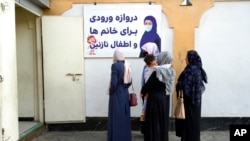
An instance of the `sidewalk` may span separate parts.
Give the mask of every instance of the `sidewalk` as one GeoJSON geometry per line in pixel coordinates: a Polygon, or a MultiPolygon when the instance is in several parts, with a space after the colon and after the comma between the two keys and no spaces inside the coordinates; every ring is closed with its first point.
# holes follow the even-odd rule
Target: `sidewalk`
{"type": "MultiPolygon", "coordinates": [[[[108,131],[78,131],[62,132],[48,131],[50,132],[45,132],[40,136],[39,137],[32,140],[33,141],[105,141],[106,139],[106,132],[108,131]]],[[[201,132],[201,141],[229,141],[229,131],[203,131],[205,132],[201,132]]],[[[143,135],[138,131],[133,131],[132,134],[132,141],[143,141],[143,135]]],[[[180,141],[180,138],[179,138],[175,136],[175,132],[169,132],[169,141],[180,141]]]]}

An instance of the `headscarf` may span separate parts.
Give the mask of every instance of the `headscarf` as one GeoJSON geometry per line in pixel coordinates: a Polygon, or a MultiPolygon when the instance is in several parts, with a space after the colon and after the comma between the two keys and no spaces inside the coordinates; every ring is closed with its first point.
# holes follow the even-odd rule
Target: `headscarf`
{"type": "Polygon", "coordinates": [[[191,50],[187,52],[187,61],[188,61],[187,65],[184,70],[180,75],[178,79],[178,83],[176,85],[176,91],[178,95],[179,91],[183,91],[183,93],[191,98],[192,102],[195,106],[199,106],[201,103],[201,97],[204,91],[205,91],[205,87],[203,83],[203,80],[206,84],[207,82],[207,77],[206,73],[202,67],[202,62],[200,57],[198,53],[194,50],[191,50]]]}
{"type": "MultiPolygon", "coordinates": [[[[160,81],[164,83],[166,87],[166,93],[169,94],[167,95],[172,94],[174,87],[174,81],[176,74],[173,68],[171,67],[168,68],[164,67],[157,67],[156,70],[156,76],[159,80],[160,81]]],[[[172,64],[173,59],[172,58],[172,57],[169,52],[165,51],[163,52],[161,52],[157,57],[157,59],[158,65],[163,66],[163,65],[172,64]]]]}
{"type": "Polygon", "coordinates": [[[126,59],[125,61],[124,52],[121,48],[116,48],[114,52],[113,59],[114,62],[120,61],[124,61],[124,77],[123,77],[125,85],[126,84],[128,84],[132,82],[132,78],[130,65],[128,61],[126,59]]]}
{"type": "Polygon", "coordinates": [[[124,61],[125,59],[124,55],[124,51],[120,48],[116,48],[113,55],[113,61],[115,62],[120,61],[124,61]]]}
{"type": "MultiPolygon", "coordinates": [[[[156,19],[152,16],[147,16],[146,18],[145,16],[144,22],[144,24],[146,20],[148,20],[152,21],[152,27],[151,31],[147,32],[148,31],[145,31],[141,39],[140,43],[140,47],[141,47],[148,42],[152,42],[156,43],[158,48],[159,52],[161,52],[161,39],[159,35],[157,33],[157,24],[156,19]]],[[[143,52],[142,54],[143,50],[141,50],[141,54],[139,55],[143,54],[143,52]]],[[[141,55],[140,57],[142,57],[141,55]]]]}
{"type": "Polygon", "coordinates": [[[157,61],[158,65],[171,64],[172,64],[173,60],[173,59],[170,53],[166,51],[162,52],[157,56],[157,61]]]}
{"type": "Polygon", "coordinates": [[[202,79],[206,84],[207,82],[207,75],[205,71],[202,67],[202,63],[201,58],[198,53],[194,50],[191,50],[187,52],[187,57],[189,64],[187,65],[193,65],[200,69],[202,77],[202,79]]]}
{"type": "Polygon", "coordinates": [[[146,43],[141,47],[143,50],[149,54],[156,56],[159,54],[159,51],[156,43],[151,42],[147,42],[149,43],[146,43]]]}

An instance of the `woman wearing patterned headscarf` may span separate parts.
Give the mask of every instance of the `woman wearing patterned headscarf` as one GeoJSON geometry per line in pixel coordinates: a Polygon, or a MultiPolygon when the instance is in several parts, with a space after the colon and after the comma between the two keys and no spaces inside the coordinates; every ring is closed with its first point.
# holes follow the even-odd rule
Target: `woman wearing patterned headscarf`
{"type": "Polygon", "coordinates": [[[148,94],[146,110],[145,116],[144,139],[144,141],[168,141],[169,116],[170,94],[172,94],[174,85],[175,73],[174,69],[171,67],[162,67],[162,64],[163,65],[172,64],[172,56],[167,52],[161,52],[157,57],[157,62],[161,67],[156,67],[154,71],[152,73],[143,87],[142,86],[141,93],[142,95],[148,94]]]}
{"type": "Polygon", "coordinates": [[[181,141],[200,141],[200,125],[201,111],[201,107],[202,95],[205,89],[204,83],[207,83],[207,76],[205,71],[202,67],[202,62],[200,57],[198,53],[194,50],[191,50],[187,52],[186,60],[186,64],[187,64],[184,70],[179,77],[177,82],[176,89],[177,95],[182,91],[184,95],[185,116],[185,120],[184,121],[176,120],[176,135],[181,137],[181,141]]]}
{"type": "Polygon", "coordinates": [[[111,79],[109,91],[109,99],[108,120],[108,128],[107,141],[131,141],[131,125],[130,114],[129,97],[129,93],[128,89],[131,84],[132,81],[131,76],[131,70],[129,66],[127,61],[125,59],[124,54],[122,50],[118,48],[114,51],[113,62],[112,66],[111,67],[111,79]]]}
{"type": "Polygon", "coordinates": [[[152,16],[149,16],[145,17],[144,21],[145,31],[141,39],[140,43],[140,47],[141,51],[140,52],[139,57],[145,57],[146,54],[150,54],[147,51],[143,49],[143,46],[145,46],[145,44],[151,42],[151,43],[155,43],[158,49],[156,50],[159,52],[161,52],[161,39],[157,32],[157,24],[156,19],[152,16]]]}

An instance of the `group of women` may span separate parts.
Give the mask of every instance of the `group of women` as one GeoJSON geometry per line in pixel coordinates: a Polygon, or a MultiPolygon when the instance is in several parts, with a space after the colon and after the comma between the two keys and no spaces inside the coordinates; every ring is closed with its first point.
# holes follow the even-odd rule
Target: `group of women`
{"type": "MultiPolygon", "coordinates": [[[[186,62],[187,65],[179,77],[176,86],[176,92],[182,91],[184,95],[184,101],[186,118],[182,121],[176,120],[176,135],[181,137],[181,141],[200,141],[200,126],[201,108],[202,94],[205,89],[204,83],[207,83],[207,77],[206,73],[202,67],[202,62],[198,53],[194,50],[187,51],[186,62]]],[[[169,113],[170,94],[174,93],[172,84],[175,74],[172,67],[168,69],[156,69],[148,79],[145,85],[141,88],[141,93],[148,94],[146,112],[144,135],[144,141],[168,141],[169,113]]],[[[114,62],[111,68],[111,83],[109,91],[108,132],[108,141],[131,141],[131,131],[130,108],[128,95],[129,93],[128,89],[132,82],[131,75],[131,71],[128,64],[125,60],[123,52],[118,48],[114,53],[114,62]]],[[[162,65],[172,63],[172,58],[169,53],[164,51],[157,56],[157,61],[158,65],[162,65]]]]}
{"type": "MultiPolygon", "coordinates": [[[[202,94],[205,89],[204,83],[207,83],[207,77],[206,73],[202,67],[202,61],[196,50],[191,50],[187,51],[186,60],[186,66],[177,80],[176,91],[178,94],[181,90],[184,94],[185,116],[186,114],[185,120],[176,120],[176,135],[181,137],[181,141],[200,141],[200,126],[201,108],[202,94]]],[[[144,137],[144,141],[168,141],[170,95],[173,93],[174,89],[175,72],[173,67],[166,68],[162,67],[156,67],[155,71],[150,75],[146,83],[141,87],[141,94],[147,94],[147,102],[145,116],[144,137]]],[[[131,70],[125,58],[122,50],[118,48],[114,51],[113,62],[111,69],[111,79],[109,91],[108,127],[107,138],[108,141],[131,141],[131,123],[130,116],[129,93],[128,89],[132,83],[131,70]]],[[[173,59],[169,52],[163,51],[159,51],[156,57],[158,66],[169,64],[172,64],[173,59]]],[[[145,50],[140,53],[140,57],[146,55],[145,50]]]]}

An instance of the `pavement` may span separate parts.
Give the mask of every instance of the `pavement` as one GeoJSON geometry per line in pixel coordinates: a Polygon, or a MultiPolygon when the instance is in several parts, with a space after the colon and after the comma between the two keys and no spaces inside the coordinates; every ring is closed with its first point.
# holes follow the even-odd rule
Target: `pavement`
{"type": "MultiPolygon", "coordinates": [[[[105,141],[107,137],[107,131],[68,131],[64,132],[60,131],[45,131],[43,134],[38,137],[33,139],[32,141],[105,141]]],[[[201,141],[229,141],[230,135],[229,131],[202,131],[201,134],[201,141]]],[[[138,131],[132,131],[132,141],[143,141],[143,135],[138,131]]],[[[169,132],[169,141],[180,141],[180,138],[175,136],[175,132],[169,132]]]]}

